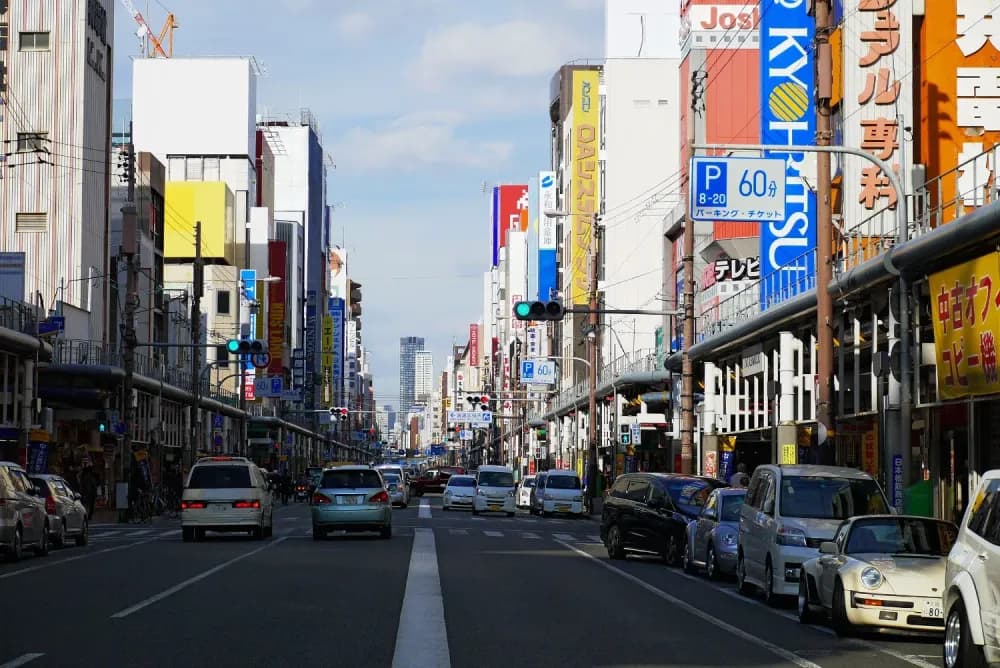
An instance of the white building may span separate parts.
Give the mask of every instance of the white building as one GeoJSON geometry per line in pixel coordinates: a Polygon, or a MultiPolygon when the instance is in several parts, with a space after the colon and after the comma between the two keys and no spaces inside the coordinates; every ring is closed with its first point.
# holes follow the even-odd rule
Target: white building
{"type": "Polygon", "coordinates": [[[6,73],[2,126],[5,166],[0,188],[0,243],[4,256],[3,296],[52,308],[61,299],[67,338],[106,340],[108,316],[107,296],[109,281],[109,176],[114,167],[110,163],[114,0],[32,0],[32,2],[2,2],[2,52],[6,73]]]}
{"type": "Polygon", "coordinates": [[[415,381],[414,392],[416,401],[425,403],[429,401],[434,390],[433,375],[433,353],[429,351],[417,351],[415,354],[415,381]]]}

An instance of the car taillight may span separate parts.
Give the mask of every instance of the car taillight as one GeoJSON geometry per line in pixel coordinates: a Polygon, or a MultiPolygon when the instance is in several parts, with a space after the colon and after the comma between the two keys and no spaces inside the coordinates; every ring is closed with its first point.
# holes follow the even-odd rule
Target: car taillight
{"type": "Polygon", "coordinates": [[[369,498],[369,501],[375,503],[389,503],[389,495],[385,490],[381,490],[369,498]]]}
{"type": "Polygon", "coordinates": [[[312,499],[312,503],[318,505],[327,504],[331,503],[331,499],[323,494],[317,492],[313,495],[312,499]]]}
{"type": "Polygon", "coordinates": [[[51,515],[56,513],[56,505],[54,499],[48,496],[45,500],[46,513],[51,515]]]}
{"type": "Polygon", "coordinates": [[[232,504],[234,508],[241,509],[256,509],[260,508],[260,500],[248,500],[246,501],[236,501],[232,504]]]}
{"type": "Polygon", "coordinates": [[[207,508],[207,503],[203,501],[181,501],[181,509],[184,510],[199,509],[203,509],[207,508]]]}

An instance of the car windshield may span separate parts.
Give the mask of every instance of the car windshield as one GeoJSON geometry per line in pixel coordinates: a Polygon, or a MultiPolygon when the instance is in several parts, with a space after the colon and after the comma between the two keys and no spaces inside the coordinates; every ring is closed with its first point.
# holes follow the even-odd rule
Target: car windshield
{"type": "Polygon", "coordinates": [[[546,485],[547,489],[566,489],[573,490],[581,488],[581,483],[579,478],[575,476],[563,475],[552,475],[548,476],[546,485]]]}
{"type": "Polygon", "coordinates": [[[475,485],[475,481],[473,478],[465,477],[451,477],[448,483],[448,487],[472,487],[475,485]]]}
{"type": "Polygon", "coordinates": [[[321,487],[327,489],[361,489],[382,488],[382,482],[378,473],[373,470],[336,470],[324,472],[321,487]]]}
{"type": "Polygon", "coordinates": [[[884,514],[888,512],[884,497],[875,481],[868,478],[845,478],[818,476],[784,476],[781,481],[780,502],[779,510],[782,516],[809,519],[819,519],[842,520],[858,515],[884,514]]]}
{"type": "Polygon", "coordinates": [[[721,498],[721,506],[720,521],[727,522],[738,522],[740,514],[740,509],[744,502],[745,494],[733,494],[721,498]]]}
{"type": "Polygon", "coordinates": [[[252,487],[249,466],[219,465],[204,465],[195,467],[192,471],[188,487],[192,489],[221,489],[248,488],[252,487]]]}
{"type": "Polygon", "coordinates": [[[846,554],[875,553],[927,555],[932,556],[947,556],[957,536],[957,527],[948,522],[921,518],[880,518],[876,519],[854,521],[848,540],[846,554]]]}
{"type": "Polygon", "coordinates": [[[506,471],[480,471],[478,482],[479,486],[494,487],[514,487],[513,475],[512,472],[506,471]]]}
{"type": "Polygon", "coordinates": [[[699,514],[713,488],[708,481],[690,478],[680,478],[678,479],[668,479],[666,483],[667,489],[674,504],[683,512],[692,516],[699,514]]]}
{"type": "Polygon", "coordinates": [[[530,478],[523,481],[522,486],[526,488],[534,488],[535,486],[536,481],[534,478],[530,478]]]}
{"type": "Polygon", "coordinates": [[[383,473],[382,476],[384,481],[387,485],[392,484],[399,484],[400,479],[398,475],[389,473],[383,473]]]}

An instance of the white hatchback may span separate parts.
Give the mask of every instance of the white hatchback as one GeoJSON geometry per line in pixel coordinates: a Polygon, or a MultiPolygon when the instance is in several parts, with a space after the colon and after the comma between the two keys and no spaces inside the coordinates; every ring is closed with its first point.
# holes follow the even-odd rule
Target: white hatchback
{"type": "Polygon", "coordinates": [[[528,475],[521,480],[517,486],[516,501],[517,508],[529,508],[531,504],[532,490],[535,486],[536,480],[536,475],[528,475]]]}
{"type": "Polygon", "coordinates": [[[245,457],[218,456],[200,459],[192,468],[182,495],[181,508],[182,537],[185,542],[202,539],[206,531],[231,532],[248,532],[255,538],[269,537],[272,533],[273,523],[273,507],[270,493],[265,479],[256,465],[245,457]]]}
{"type": "Polygon", "coordinates": [[[483,512],[504,512],[510,517],[515,516],[515,486],[512,468],[503,466],[487,465],[479,467],[477,474],[476,487],[472,511],[474,515],[483,512]]]}
{"type": "Polygon", "coordinates": [[[469,509],[473,508],[473,503],[476,491],[476,481],[474,476],[458,474],[460,475],[453,475],[449,478],[444,490],[442,508],[445,512],[456,508],[469,509]]]}
{"type": "Polygon", "coordinates": [[[544,516],[552,514],[564,514],[583,515],[583,505],[582,484],[578,475],[573,470],[550,470],[545,473],[544,489],[539,486],[535,491],[535,509],[544,516]]]}

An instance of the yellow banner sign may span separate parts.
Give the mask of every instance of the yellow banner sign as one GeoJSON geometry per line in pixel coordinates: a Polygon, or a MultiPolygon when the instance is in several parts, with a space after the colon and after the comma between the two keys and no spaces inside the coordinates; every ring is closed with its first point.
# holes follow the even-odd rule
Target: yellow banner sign
{"type": "Polygon", "coordinates": [[[979,258],[931,275],[930,280],[939,398],[952,399],[1000,392],[1000,380],[997,363],[997,338],[1000,334],[1000,254],[993,252],[979,258]]]}
{"type": "Polygon", "coordinates": [[[572,236],[570,289],[572,305],[585,305],[589,304],[591,242],[595,215],[599,212],[600,200],[600,175],[598,159],[600,111],[599,72],[595,70],[577,70],[572,73],[572,176],[569,194],[572,236]]]}
{"type": "Polygon", "coordinates": [[[323,317],[322,330],[322,369],[326,372],[332,368],[333,364],[334,332],[334,322],[332,316],[326,315],[323,317]]]}

